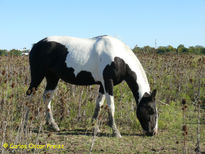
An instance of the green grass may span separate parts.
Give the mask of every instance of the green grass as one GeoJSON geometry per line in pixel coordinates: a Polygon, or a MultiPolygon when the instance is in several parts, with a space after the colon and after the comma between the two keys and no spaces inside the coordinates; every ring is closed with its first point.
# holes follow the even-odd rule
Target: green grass
{"type": "MultiPolygon", "coordinates": [[[[112,130],[107,125],[107,114],[104,108],[101,112],[102,117],[100,120],[101,124],[100,128],[101,132],[96,135],[92,153],[182,153],[184,150],[184,138],[182,128],[185,122],[188,129],[188,133],[185,138],[187,153],[194,153],[197,141],[197,124],[198,120],[197,103],[201,100],[200,119],[201,123],[200,128],[200,147],[202,152],[205,152],[205,70],[205,57],[196,55],[167,55],[145,54],[141,53],[138,57],[143,65],[146,72],[152,89],[157,88],[157,105],[159,113],[159,131],[157,135],[152,137],[148,137],[143,135],[142,129],[136,117],[136,104],[131,92],[125,82],[122,83],[114,88],[114,93],[116,110],[115,115],[117,125],[122,135],[120,139],[112,137],[112,130]],[[185,98],[187,108],[185,112],[185,119],[183,119],[182,107],[181,102],[185,98]]],[[[36,149],[36,152],[45,153],[88,153],[93,139],[93,125],[91,121],[95,106],[95,101],[99,86],[89,86],[85,87],[77,86],[73,86],[60,81],[59,85],[52,102],[54,117],[61,130],[60,132],[53,132],[45,123],[44,113],[45,107],[43,103],[42,96],[45,85],[45,80],[41,85],[33,98],[26,97],[25,93],[29,85],[30,79],[28,61],[28,57],[0,57],[0,138],[0,151],[8,152],[12,152],[13,149],[9,148],[4,149],[1,145],[5,143],[12,144],[24,144],[29,145],[29,143],[44,145],[47,144],[64,145],[64,149],[49,149],[51,148],[36,149]],[[25,108],[26,104],[30,108],[30,112],[28,126],[24,134],[23,130],[24,119],[26,111],[25,108]]],[[[35,149],[18,149],[13,151],[33,152],[35,149]]]]}

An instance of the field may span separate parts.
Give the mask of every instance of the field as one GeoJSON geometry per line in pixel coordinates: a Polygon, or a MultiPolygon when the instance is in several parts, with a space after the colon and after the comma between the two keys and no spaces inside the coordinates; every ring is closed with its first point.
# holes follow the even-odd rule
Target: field
{"type": "Polygon", "coordinates": [[[106,104],[102,109],[98,121],[100,125],[101,132],[93,136],[93,129],[96,123],[91,123],[92,113],[93,115],[98,90],[99,86],[89,86],[85,87],[69,85],[64,82],[60,81],[54,97],[52,106],[55,119],[61,130],[60,132],[54,132],[49,126],[45,124],[45,108],[42,97],[45,85],[45,81],[42,82],[36,94],[32,97],[27,97],[25,93],[30,83],[30,78],[28,60],[28,56],[8,57],[0,56],[0,152],[5,153],[13,152],[32,153],[89,153],[90,151],[94,153],[194,153],[200,147],[200,152],[205,152],[205,56],[196,55],[172,54],[167,54],[139,53],[138,57],[146,71],[151,88],[158,90],[157,97],[157,104],[159,115],[159,131],[157,135],[152,137],[144,136],[140,124],[136,117],[136,104],[131,92],[128,87],[124,82],[114,88],[114,93],[116,110],[115,115],[116,122],[123,138],[116,138],[112,137],[112,130],[107,125],[107,117],[106,104]],[[27,107],[30,109],[28,124],[24,130],[27,107]]]}

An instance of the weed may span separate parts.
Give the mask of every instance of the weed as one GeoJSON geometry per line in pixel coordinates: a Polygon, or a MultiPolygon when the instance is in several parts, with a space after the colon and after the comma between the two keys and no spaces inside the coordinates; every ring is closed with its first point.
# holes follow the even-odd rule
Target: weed
{"type": "Polygon", "coordinates": [[[46,153],[89,153],[87,152],[122,153],[152,152],[161,153],[183,153],[184,142],[188,153],[193,153],[198,146],[201,152],[205,152],[205,112],[204,108],[205,96],[205,57],[197,55],[182,55],[184,54],[174,55],[164,54],[164,55],[141,53],[138,57],[144,68],[147,74],[150,85],[153,89],[158,89],[157,104],[159,115],[159,131],[157,136],[151,137],[146,137],[142,135],[142,129],[136,117],[136,104],[131,92],[125,82],[114,87],[114,93],[116,110],[115,115],[116,123],[123,137],[120,139],[110,137],[111,131],[106,125],[108,117],[103,108],[98,120],[102,133],[97,133],[91,149],[93,133],[91,121],[95,106],[95,100],[98,94],[98,86],[90,86],[84,87],[71,85],[64,82],[60,81],[52,102],[53,113],[56,123],[58,123],[61,130],[60,132],[52,132],[45,124],[45,108],[42,97],[45,86],[45,80],[39,87],[37,91],[34,88],[35,95],[29,98],[25,96],[30,80],[28,57],[24,56],[6,57],[0,57],[0,139],[0,152],[29,153],[27,152],[46,153]],[[4,143],[13,144],[24,144],[28,145],[29,143],[38,144],[65,144],[64,149],[14,149],[1,147],[4,143]],[[183,97],[186,101],[186,116],[184,120],[181,108],[181,101],[183,97]],[[185,139],[181,132],[183,127],[183,132],[188,132],[185,139]],[[30,112],[28,116],[27,113],[28,108],[30,112]],[[197,102],[201,102],[200,106],[197,102]],[[181,126],[186,125],[186,127],[181,126]]]}

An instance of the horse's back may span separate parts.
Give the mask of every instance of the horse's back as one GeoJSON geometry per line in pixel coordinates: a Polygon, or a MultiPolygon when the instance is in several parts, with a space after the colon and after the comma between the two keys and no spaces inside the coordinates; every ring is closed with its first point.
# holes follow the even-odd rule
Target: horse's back
{"type": "MultiPolygon", "coordinates": [[[[78,77],[76,76],[82,72],[90,73],[88,75],[93,77],[91,81],[99,82],[97,81],[103,82],[103,73],[105,68],[110,65],[114,62],[117,67],[118,64],[118,70],[120,70],[122,66],[121,65],[127,64],[135,72],[137,67],[139,66],[140,69],[137,71],[141,70],[141,64],[138,61],[138,60],[134,54],[124,43],[117,39],[110,36],[100,36],[88,39],[84,39],[71,37],[59,36],[52,36],[44,39],[39,42],[34,46],[32,50],[40,49],[42,51],[30,51],[33,52],[38,52],[39,54],[45,56],[40,60],[47,66],[51,66],[52,71],[58,73],[62,78],[66,78],[68,76],[72,74],[73,78],[78,77]],[[119,61],[117,62],[115,61],[116,57],[119,61]]],[[[125,73],[122,69],[121,73],[125,73]]],[[[32,60],[36,62],[38,60],[32,60]]],[[[73,82],[73,80],[70,81],[73,82]]]]}

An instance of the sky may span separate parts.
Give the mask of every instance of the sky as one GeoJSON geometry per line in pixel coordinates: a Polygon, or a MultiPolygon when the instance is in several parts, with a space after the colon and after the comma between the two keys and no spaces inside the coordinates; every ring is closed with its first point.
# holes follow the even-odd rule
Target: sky
{"type": "Polygon", "coordinates": [[[0,0],[0,49],[5,49],[10,50],[14,48],[16,49],[31,48],[33,44],[46,37],[56,35],[90,38],[100,35],[110,35],[116,37],[126,43],[130,48],[134,48],[136,45],[142,47],[147,45],[155,47],[155,41],[157,47],[171,45],[176,47],[180,44],[184,44],[186,47],[198,45],[205,46],[205,0],[17,0],[0,0]]]}

